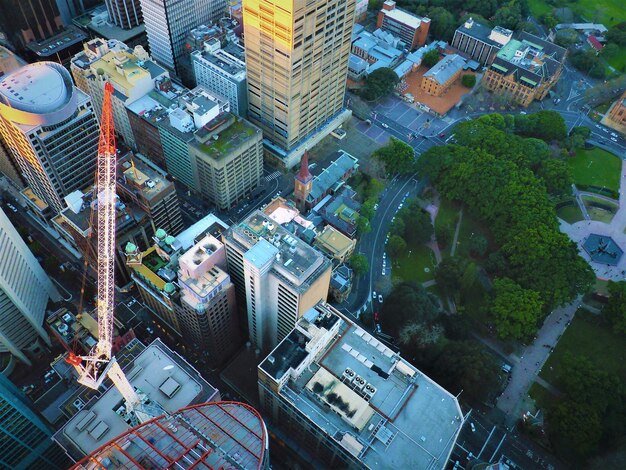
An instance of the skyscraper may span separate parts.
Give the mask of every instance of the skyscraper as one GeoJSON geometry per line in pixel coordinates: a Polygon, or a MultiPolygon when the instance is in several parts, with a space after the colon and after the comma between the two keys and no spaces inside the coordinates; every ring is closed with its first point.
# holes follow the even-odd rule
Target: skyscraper
{"type": "Polygon", "coordinates": [[[202,24],[217,20],[225,12],[227,0],[140,0],[151,54],[155,60],[172,72],[179,73],[178,66],[178,61],[182,54],[187,33],[192,29],[202,24]]]}
{"type": "Polygon", "coordinates": [[[3,468],[22,469],[32,468],[59,469],[66,469],[70,465],[70,461],[59,446],[51,440],[51,431],[48,426],[32,408],[26,396],[11,382],[4,375],[0,373],[0,443],[0,461],[3,468]]]}
{"type": "Polygon", "coordinates": [[[23,50],[26,44],[33,41],[41,41],[53,35],[62,29],[62,22],[56,0],[0,0],[0,10],[2,13],[0,16],[0,28],[17,49],[23,50]]]}
{"type": "Polygon", "coordinates": [[[106,5],[110,20],[116,25],[124,29],[131,29],[137,26],[143,22],[143,18],[139,0],[105,0],[106,5]]]}
{"type": "Polygon", "coordinates": [[[343,107],[348,61],[350,53],[352,28],[354,20],[355,0],[327,0],[314,2],[309,0],[288,0],[277,2],[266,0],[243,0],[243,14],[248,81],[249,119],[262,128],[266,141],[266,156],[280,167],[291,168],[298,163],[306,147],[311,147],[343,122],[349,114],[343,107]]]}
{"type": "Polygon", "coordinates": [[[31,365],[28,354],[35,353],[42,347],[41,341],[49,346],[50,342],[48,335],[43,326],[46,308],[49,299],[56,301],[60,300],[58,292],[38,262],[4,212],[0,210],[0,352],[9,353],[24,363],[31,365]]]}
{"type": "Polygon", "coordinates": [[[41,200],[40,208],[48,207],[56,214],[65,207],[61,200],[75,190],[82,189],[94,181],[98,138],[98,124],[89,97],[74,86],[69,72],[59,64],[48,62],[41,62],[25,66],[2,78],[0,82],[0,136],[15,160],[23,177],[33,194],[41,200]]]}

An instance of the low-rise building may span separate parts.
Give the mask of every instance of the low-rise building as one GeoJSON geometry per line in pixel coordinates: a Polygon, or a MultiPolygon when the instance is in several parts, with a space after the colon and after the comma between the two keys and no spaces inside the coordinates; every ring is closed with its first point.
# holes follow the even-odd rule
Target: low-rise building
{"type": "Polygon", "coordinates": [[[607,126],[614,128],[619,131],[626,136],[626,92],[624,92],[612,105],[609,109],[603,121],[607,126]]]}
{"type": "Polygon", "coordinates": [[[324,222],[331,225],[342,233],[350,238],[355,238],[357,230],[357,222],[361,205],[356,199],[357,193],[348,186],[344,186],[337,194],[326,196],[321,202],[312,209],[312,212],[318,214],[324,222]]]}
{"type": "MultiPolygon", "coordinates": [[[[205,380],[185,359],[170,349],[158,339],[146,347],[136,338],[126,347],[138,353],[120,364],[127,378],[143,400],[148,401],[168,414],[173,413],[186,406],[221,400],[219,391],[205,380]]],[[[52,437],[67,453],[75,462],[95,451],[110,440],[131,430],[132,426],[125,418],[123,398],[118,389],[107,380],[108,389],[81,406],[79,411],[52,437]]]]}
{"type": "Polygon", "coordinates": [[[399,38],[388,32],[378,29],[372,33],[365,30],[363,26],[358,24],[354,26],[352,36],[351,57],[355,56],[362,59],[368,64],[366,70],[367,74],[371,73],[377,69],[382,67],[393,68],[402,60],[406,46],[404,42],[399,38]]]}
{"type": "Polygon", "coordinates": [[[423,75],[423,78],[420,86],[423,91],[434,96],[440,96],[447,92],[450,88],[457,80],[461,74],[466,63],[464,59],[457,54],[452,54],[446,56],[442,59],[423,75]]]}
{"type": "Polygon", "coordinates": [[[295,327],[258,366],[260,404],[265,417],[299,444],[314,466],[329,468],[340,467],[374,469],[445,469],[464,421],[457,398],[367,332],[326,303],[319,303],[304,314],[295,327]]]}
{"type": "Polygon", "coordinates": [[[396,2],[391,0],[386,0],[378,14],[377,21],[377,28],[379,28],[401,38],[410,50],[423,46],[426,42],[431,20],[426,17],[420,17],[409,13],[396,7],[396,2]]]}
{"type": "Polygon", "coordinates": [[[499,94],[509,94],[510,98],[526,108],[533,100],[541,100],[545,98],[550,90],[556,83],[561,75],[567,50],[563,48],[526,32],[520,32],[515,39],[510,40],[498,53],[486,72],[483,81],[487,89],[499,94]]]}
{"type": "Polygon", "coordinates": [[[513,33],[511,30],[497,26],[490,28],[474,20],[470,17],[463,25],[459,26],[455,32],[451,45],[452,47],[465,54],[482,65],[489,65],[494,59],[498,51],[511,40],[513,33]]]}
{"type": "Polygon", "coordinates": [[[317,248],[338,264],[345,262],[353,252],[356,244],[356,240],[350,238],[340,232],[336,229],[329,225],[327,225],[319,235],[315,238],[314,245],[317,248]]]}
{"type": "Polygon", "coordinates": [[[346,300],[351,292],[352,284],[352,271],[346,264],[341,264],[335,268],[332,274],[330,284],[329,294],[334,298],[335,302],[342,302],[346,300]]]}

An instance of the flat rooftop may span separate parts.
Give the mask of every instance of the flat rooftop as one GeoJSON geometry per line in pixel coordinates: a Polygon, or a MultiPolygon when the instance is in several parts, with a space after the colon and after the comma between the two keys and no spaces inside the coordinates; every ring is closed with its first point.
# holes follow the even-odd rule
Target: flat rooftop
{"type": "Polygon", "coordinates": [[[261,211],[257,210],[247,218],[231,228],[237,240],[243,244],[247,250],[255,250],[255,255],[260,257],[271,256],[275,259],[273,269],[299,285],[304,282],[318,268],[322,265],[330,262],[324,256],[271,219],[261,211]],[[258,248],[253,248],[262,240],[258,248]]]}
{"type": "Polygon", "coordinates": [[[198,51],[193,53],[194,58],[197,60],[205,60],[228,75],[233,79],[240,82],[246,78],[246,68],[245,63],[238,58],[221,49],[219,49],[214,52],[198,51]]]}
{"type": "Polygon", "coordinates": [[[32,42],[26,45],[27,47],[38,55],[38,56],[45,57],[55,56],[58,52],[75,44],[82,43],[87,40],[87,35],[74,26],[70,26],[59,33],[41,42],[32,42]]]}
{"type": "Polygon", "coordinates": [[[118,183],[132,192],[139,192],[146,200],[151,201],[161,194],[166,190],[175,184],[166,179],[166,173],[137,155],[134,156],[132,165],[130,161],[126,161],[122,163],[122,177],[118,179],[118,183]]]}
{"type": "Polygon", "coordinates": [[[325,304],[319,304],[300,319],[294,329],[258,367],[280,382],[285,380],[285,373],[290,377],[279,390],[279,394],[310,420],[324,430],[348,452],[357,457],[367,468],[378,469],[427,469],[444,468],[463,423],[463,415],[456,398],[375,338],[325,304]],[[306,349],[318,347],[325,342],[315,360],[306,349]]]}
{"type": "Polygon", "coordinates": [[[210,133],[218,138],[217,139],[207,138],[205,143],[198,141],[194,141],[192,145],[210,158],[217,160],[228,156],[233,151],[243,144],[256,136],[261,136],[261,130],[242,118],[235,118],[231,113],[223,113],[196,131],[196,134],[204,140],[210,133]],[[214,126],[220,129],[213,133],[209,130],[214,126]],[[228,126],[227,121],[232,121],[228,126]]]}
{"type": "MultiPolygon", "coordinates": [[[[219,399],[219,392],[214,387],[204,380],[196,370],[180,356],[157,339],[148,346],[123,369],[132,385],[142,393],[146,394],[153,402],[158,402],[167,413],[173,413],[186,406],[203,403],[219,399]]],[[[123,404],[122,396],[114,386],[110,386],[100,397],[94,397],[57,432],[54,437],[67,450],[84,455],[90,454],[112,439],[130,430],[131,426],[116,412],[123,404]]]]}

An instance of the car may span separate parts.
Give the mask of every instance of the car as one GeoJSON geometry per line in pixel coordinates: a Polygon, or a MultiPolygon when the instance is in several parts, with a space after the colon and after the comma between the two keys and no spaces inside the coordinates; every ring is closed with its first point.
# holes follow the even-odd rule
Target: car
{"type": "Polygon", "coordinates": [[[608,129],[603,127],[601,128],[604,132],[609,133],[608,129]]]}
{"type": "Polygon", "coordinates": [[[386,129],[390,127],[385,123],[381,123],[381,127],[385,128],[386,129]]]}
{"type": "Polygon", "coordinates": [[[596,127],[599,129],[603,128],[598,124],[595,124],[595,128],[596,127]]]}
{"type": "Polygon", "coordinates": [[[17,211],[16,207],[9,203],[6,204],[7,206],[12,212],[17,213],[17,211]]]}
{"type": "Polygon", "coordinates": [[[398,207],[398,209],[402,209],[403,207],[403,203],[400,203],[398,207]]]}
{"type": "Polygon", "coordinates": [[[410,193],[408,192],[407,192],[404,197],[406,198],[409,197],[410,193]]]}
{"type": "Polygon", "coordinates": [[[440,138],[444,138],[445,137],[445,133],[440,133],[439,136],[440,138]]]}
{"type": "Polygon", "coordinates": [[[374,206],[374,210],[377,210],[379,205],[378,204],[377,202],[374,206]]]}
{"type": "Polygon", "coordinates": [[[377,297],[376,291],[373,291],[372,297],[375,301],[377,297]]]}
{"type": "Polygon", "coordinates": [[[473,422],[470,422],[470,427],[473,433],[474,431],[475,433],[476,429],[475,426],[473,422]]]}
{"type": "Polygon", "coordinates": [[[528,113],[524,111],[522,111],[518,114],[525,115],[528,113]]]}
{"type": "Polygon", "coordinates": [[[378,302],[382,304],[383,302],[383,297],[380,293],[378,296],[378,302]]]}
{"type": "Polygon", "coordinates": [[[616,133],[612,132],[609,134],[613,137],[617,138],[618,136],[616,133]]]}
{"type": "Polygon", "coordinates": [[[393,217],[392,218],[392,222],[396,221],[395,220],[395,216],[393,217]]]}
{"type": "Polygon", "coordinates": [[[613,137],[609,138],[612,140],[610,141],[617,142],[617,139],[613,137]]]}
{"type": "Polygon", "coordinates": [[[376,326],[376,331],[379,335],[380,334],[382,333],[381,326],[382,325],[378,324],[376,326]]]}
{"type": "Polygon", "coordinates": [[[374,321],[378,323],[379,321],[379,312],[377,311],[375,311],[373,315],[373,317],[374,321]]]}

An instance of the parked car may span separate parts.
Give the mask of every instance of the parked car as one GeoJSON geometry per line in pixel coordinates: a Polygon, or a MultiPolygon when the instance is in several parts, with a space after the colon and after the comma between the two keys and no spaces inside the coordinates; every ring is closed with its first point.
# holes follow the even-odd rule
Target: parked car
{"type": "Polygon", "coordinates": [[[380,334],[382,333],[381,326],[382,325],[378,324],[376,326],[376,331],[379,335],[380,334]]]}
{"type": "Polygon", "coordinates": [[[378,302],[382,304],[383,302],[383,297],[380,293],[378,296],[378,302]]]}
{"type": "Polygon", "coordinates": [[[377,210],[378,208],[378,204],[377,202],[374,206],[374,210],[377,210]]]}
{"type": "Polygon", "coordinates": [[[381,123],[381,127],[385,128],[386,129],[390,127],[385,123],[381,123]]]}
{"type": "Polygon", "coordinates": [[[475,433],[476,429],[475,426],[473,422],[470,422],[470,427],[473,433],[474,431],[475,433]]]}
{"type": "Polygon", "coordinates": [[[440,138],[444,138],[445,137],[445,133],[440,133],[439,136],[440,138]]]}
{"type": "Polygon", "coordinates": [[[379,312],[377,311],[375,311],[373,315],[374,322],[378,323],[379,321],[379,312]]]}
{"type": "Polygon", "coordinates": [[[377,297],[376,291],[373,291],[372,297],[375,301],[377,297]]]}

